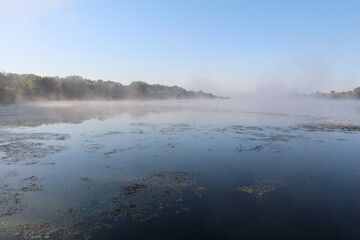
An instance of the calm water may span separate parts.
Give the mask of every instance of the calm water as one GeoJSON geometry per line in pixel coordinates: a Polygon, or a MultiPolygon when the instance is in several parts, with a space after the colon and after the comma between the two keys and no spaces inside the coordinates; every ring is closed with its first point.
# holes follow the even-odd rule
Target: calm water
{"type": "Polygon", "coordinates": [[[127,102],[53,103],[19,104],[0,107],[0,239],[255,239],[360,239],[360,102],[351,101],[297,100],[238,100],[207,101],[127,102]]]}

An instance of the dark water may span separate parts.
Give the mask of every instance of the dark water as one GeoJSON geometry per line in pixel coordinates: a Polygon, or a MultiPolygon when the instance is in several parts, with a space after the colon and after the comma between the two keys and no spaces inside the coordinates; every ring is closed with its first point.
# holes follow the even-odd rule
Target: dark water
{"type": "Polygon", "coordinates": [[[227,101],[164,102],[90,103],[21,104],[0,107],[0,239],[255,239],[360,239],[360,103],[354,101],[290,100],[254,101],[227,101]]]}

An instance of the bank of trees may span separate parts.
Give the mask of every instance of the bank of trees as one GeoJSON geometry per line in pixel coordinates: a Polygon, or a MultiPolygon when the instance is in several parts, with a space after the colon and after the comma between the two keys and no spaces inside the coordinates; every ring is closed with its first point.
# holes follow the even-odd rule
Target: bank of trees
{"type": "Polygon", "coordinates": [[[18,101],[39,100],[78,100],[97,99],[114,100],[137,99],[176,99],[199,98],[218,98],[209,93],[189,91],[176,86],[170,87],[162,85],[152,85],[142,82],[134,82],[129,85],[123,85],[116,82],[99,80],[95,81],[90,80],[77,76],[70,76],[65,78],[53,77],[43,77],[32,74],[24,74],[0,73],[0,102],[5,103],[9,103],[18,101]]]}
{"type": "Polygon", "coordinates": [[[324,93],[317,91],[316,93],[312,93],[307,96],[319,98],[342,99],[356,99],[360,100],[360,87],[359,87],[357,88],[356,88],[352,91],[340,92],[332,91],[329,93],[324,93]]]}
{"type": "Polygon", "coordinates": [[[353,92],[355,98],[360,100],[360,87],[356,88],[355,88],[353,92]]]}

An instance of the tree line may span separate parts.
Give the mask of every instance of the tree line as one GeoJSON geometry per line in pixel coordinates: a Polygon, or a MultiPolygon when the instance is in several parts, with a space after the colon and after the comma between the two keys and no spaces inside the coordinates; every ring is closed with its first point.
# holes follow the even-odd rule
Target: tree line
{"type": "Polygon", "coordinates": [[[323,93],[318,91],[316,92],[305,96],[307,96],[321,98],[340,99],[356,99],[360,100],[360,87],[356,88],[352,91],[340,92],[332,91],[329,93],[323,93]]]}
{"type": "Polygon", "coordinates": [[[141,81],[133,82],[127,86],[117,82],[99,80],[95,81],[76,76],[69,76],[64,78],[56,77],[43,77],[32,74],[19,74],[2,72],[0,75],[0,103],[10,103],[22,101],[43,100],[88,100],[92,99],[115,100],[137,99],[141,100],[152,99],[180,99],[203,98],[222,98],[209,93],[189,91],[177,86],[171,87],[157,84],[151,85],[141,81]]]}

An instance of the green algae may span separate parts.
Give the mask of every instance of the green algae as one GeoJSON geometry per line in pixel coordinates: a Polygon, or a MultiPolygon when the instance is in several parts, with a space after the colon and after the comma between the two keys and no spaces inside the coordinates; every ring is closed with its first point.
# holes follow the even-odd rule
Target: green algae
{"type": "Polygon", "coordinates": [[[255,188],[251,186],[244,186],[240,187],[237,187],[237,190],[244,192],[246,192],[250,194],[252,194],[254,192],[255,188]]]}
{"type": "Polygon", "coordinates": [[[194,190],[195,194],[200,198],[202,198],[202,196],[206,191],[204,187],[199,187],[195,189],[194,190]]]}
{"type": "Polygon", "coordinates": [[[249,193],[250,194],[254,194],[256,199],[259,200],[261,200],[262,199],[264,194],[266,193],[275,191],[282,186],[282,183],[277,181],[271,180],[255,180],[254,183],[254,185],[249,186],[245,186],[237,187],[237,190],[243,192],[249,193]]]}

